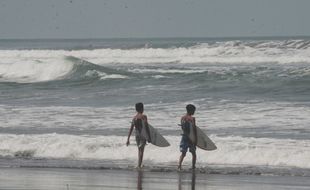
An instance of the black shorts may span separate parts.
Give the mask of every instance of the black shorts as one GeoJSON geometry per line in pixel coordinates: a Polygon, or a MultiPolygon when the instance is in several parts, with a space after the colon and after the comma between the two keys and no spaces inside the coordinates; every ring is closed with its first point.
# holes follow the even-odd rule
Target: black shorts
{"type": "Polygon", "coordinates": [[[195,153],[196,151],[196,146],[190,142],[189,138],[185,135],[182,135],[181,141],[180,144],[180,152],[185,153],[189,150],[191,153],[195,153]]]}
{"type": "Polygon", "coordinates": [[[135,140],[136,138],[136,143],[139,149],[140,148],[141,148],[145,146],[146,144],[146,139],[140,135],[136,135],[135,140]]]}

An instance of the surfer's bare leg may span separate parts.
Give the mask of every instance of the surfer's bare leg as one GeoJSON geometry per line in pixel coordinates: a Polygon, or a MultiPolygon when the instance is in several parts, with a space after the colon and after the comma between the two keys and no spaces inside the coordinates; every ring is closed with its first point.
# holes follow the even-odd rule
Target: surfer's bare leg
{"type": "Polygon", "coordinates": [[[138,168],[141,168],[143,159],[144,150],[144,146],[140,147],[139,146],[138,157],[139,157],[138,162],[138,168]]]}
{"type": "Polygon", "coordinates": [[[179,160],[178,169],[181,170],[182,168],[181,167],[183,160],[186,155],[186,152],[182,152],[182,154],[180,156],[179,160]]]}
{"type": "Polygon", "coordinates": [[[192,169],[193,169],[197,168],[195,167],[196,161],[196,153],[194,152],[192,152],[192,169]]]}

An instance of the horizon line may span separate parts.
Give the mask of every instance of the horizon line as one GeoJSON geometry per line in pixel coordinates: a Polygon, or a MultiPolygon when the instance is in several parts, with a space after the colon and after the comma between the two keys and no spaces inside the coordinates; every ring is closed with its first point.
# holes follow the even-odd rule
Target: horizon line
{"type": "Polygon", "coordinates": [[[296,36],[290,35],[284,35],[282,36],[230,36],[210,37],[105,37],[85,38],[0,38],[0,40],[134,40],[161,39],[264,39],[279,38],[277,39],[286,38],[291,38],[295,39],[300,38],[310,38],[310,35],[294,35],[296,36]]]}

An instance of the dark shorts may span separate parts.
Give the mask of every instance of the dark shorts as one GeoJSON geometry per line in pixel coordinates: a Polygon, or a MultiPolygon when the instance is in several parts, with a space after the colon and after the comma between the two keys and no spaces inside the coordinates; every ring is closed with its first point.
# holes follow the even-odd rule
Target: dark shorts
{"type": "Polygon", "coordinates": [[[138,148],[141,148],[145,146],[146,144],[146,139],[143,137],[139,135],[136,135],[135,139],[136,141],[136,145],[137,143],[138,148]]]}
{"type": "Polygon", "coordinates": [[[189,150],[191,153],[195,153],[196,151],[196,146],[191,143],[189,139],[186,135],[182,135],[181,141],[180,144],[180,152],[185,153],[189,150]]]}

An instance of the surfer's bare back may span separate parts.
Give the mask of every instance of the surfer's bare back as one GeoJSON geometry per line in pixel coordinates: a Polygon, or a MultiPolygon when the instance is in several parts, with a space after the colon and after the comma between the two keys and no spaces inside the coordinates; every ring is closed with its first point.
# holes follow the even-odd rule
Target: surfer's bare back
{"type": "Polygon", "coordinates": [[[137,112],[137,113],[133,118],[128,135],[127,141],[126,143],[127,147],[130,143],[130,137],[134,127],[135,129],[135,137],[138,148],[138,168],[141,168],[143,159],[144,150],[146,143],[146,141],[150,141],[150,132],[148,126],[147,116],[143,114],[144,110],[144,106],[143,103],[136,103],[135,108],[137,112]],[[146,130],[147,136],[146,138],[142,133],[142,130],[146,130]]]}

